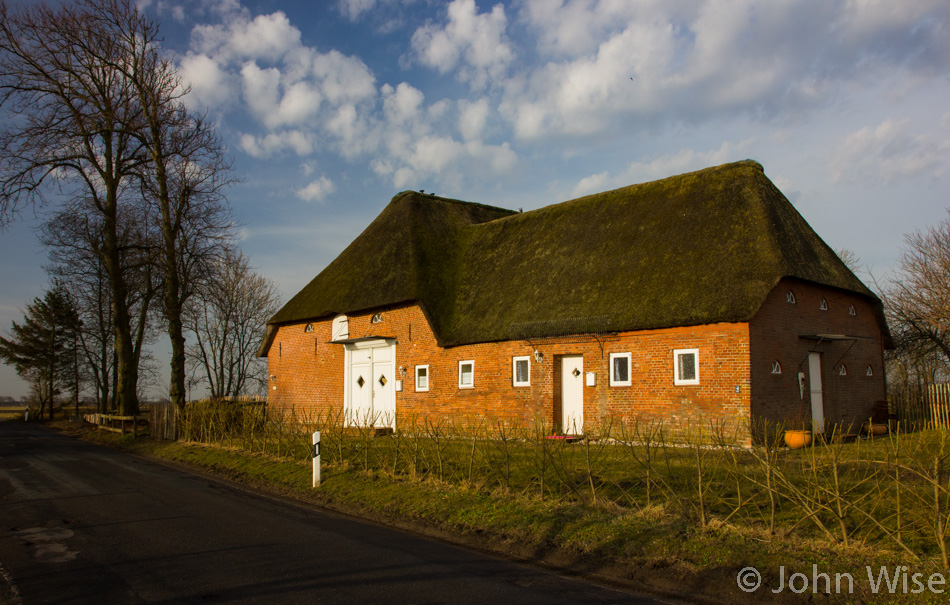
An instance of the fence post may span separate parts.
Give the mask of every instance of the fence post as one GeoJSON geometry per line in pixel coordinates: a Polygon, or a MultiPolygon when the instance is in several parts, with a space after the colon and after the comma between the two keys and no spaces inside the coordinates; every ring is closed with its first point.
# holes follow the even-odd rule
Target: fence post
{"type": "Polygon", "coordinates": [[[312,487],[315,488],[320,486],[321,482],[321,465],[320,442],[320,432],[318,430],[312,434],[312,448],[313,474],[312,487]]]}

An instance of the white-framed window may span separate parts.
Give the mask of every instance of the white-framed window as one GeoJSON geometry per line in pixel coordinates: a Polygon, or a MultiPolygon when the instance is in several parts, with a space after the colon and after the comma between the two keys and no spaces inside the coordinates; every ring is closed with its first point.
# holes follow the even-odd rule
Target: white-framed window
{"type": "Polygon", "coordinates": [[[372,316],[371,321],[372,324],[377,324],[382,322],[382,315],[381,313],[377,313],[372,316]]]}
{"type": "Polygon", "coordinates": [[[827,311],[828,309],[828,304],[825,298],[820,299],[820,304],[819,306],[820,310],[827,311]]]}
{"type": "Polygon", "coordinates": [[[699,354],[698,349],[681,349],[673,351],[674,363],[674,385],[698,385],[700,380],[699,371],[699,354]]]}
{"type": "Polygon", "coordinates": [[[849,306],[849,315],[854,316],[856,315],[856,310],[853,304],[849,306]]]}
{"type": "Polygon", "coordinates": [[[786,294],[786,302],[790,304],[796,304],[796,299],[794,294],[790,289],[786,294]]]}
{"type": "Polygon", "coordinates": [[[631,353],[627,352],[625,353],[611,353],[609,357],[610,369],[610,386],[631,386],[631,353]]]}
{"type": "Polygon", "coordinates": [[[839,373],[838,371],[839,376],[847,376],[848,372],[847,367],[845,364],[841,364],[839,368],[839,373]]]}
{"type": "Polygon", "coordinates": [[[308,323],[305,327],[305,333],[310,333],[314,332],[314,327],[312,323],[308,323]]]}
{"type": "Polygon", "coordinates": [[[530,356],[518,356],[512,358],[512,383],[514,387],[521,387],[530,386],[530,356]]]}
{"type": "Polygon", "coordinates": [[[458,384],[460,389],[467,389],[474,388],[474,360],[459,361],[459,380],[458,384]]]}
{"type": "Polygon", "coordinates": [[[873,367],[869,364],[866,369],[866,376],[871,377],[875,376],[874,375],[873,367]]]}
{"type": "Polygon", "coordinates": [[[430,376],[429,371],[429,365],[417,365],[415,368],[415,391],[420,392],[424,392],[429,390],[429,380],[430,376]]]}
{"type": "Polygon", "coordinates": [[[773,360],[771,366],[771,373],[774,374],[782,374],[782,370],[780,362],[777,360],[773,360]]]}

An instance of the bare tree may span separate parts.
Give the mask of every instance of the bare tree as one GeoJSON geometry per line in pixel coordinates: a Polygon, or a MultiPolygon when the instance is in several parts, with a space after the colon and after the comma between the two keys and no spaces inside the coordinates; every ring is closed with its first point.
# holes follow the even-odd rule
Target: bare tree
{"type": "Polygon", "coordinates": [[[848,268],[853,273],[858,274],[862,269],[860,260],[857,254],[852,250],[845,248],[840,248],[835,251],[840,259],[848,268]]]}
{"type": "MultiPolygon", "coordinates": [[[[94,250],[107,274],[112,298],[117,400],[120,413],[136,413],[140,335],[132,331],[146,324],[131,317],[130,302],[134,297],[122,266],[130,256],[119,233],[126,215],[153,220],[160,236],[152,254],[162,283],[162,305],[173,349],[170,396],[178,405],[184,402],[185,358],[182,309],[208,266],[230,238],[232,221],[222,190],[230,181],[229,166],[218,138],[202,117],[191,114],[181,101],[186,92],[171,62],[161,56],[157,25],[127,0],[87,0],[55,9],[40,7],[10,11],[0,3],[0,101],[13,116],[0,133],[0,222],[11,219],[24,204],[42,202],[49,185],[58,186],[67,200],[84,200],[100,219],[101,236],[94,250]]],[[[138,241],[130,245],[148,248],[152,242],[138,241]]]]}
{"type": "Polygon", "coordinates": [[[230,249],[218,266],[215,278],[202,286],[188,308],[188,328],[195,334],[195,344],[190,347],[196,371],[207,383],[212,397],[220,398],[245,394],[250,387],[259,390],[266,387],[266,364],[256,357],[256,351],[264,332],[268,319],[278,310],[280,302],[276,287],[271,281],[252,270],[247,259],[238,251],[230,249]]]}
{"type": "Polygon", "coordinates": [[[110,281],[112,295],[114,344],[117,363],[117,404],[121,414],[137,413],[137,377],[127,281],[122,269],[123,252],[118,230],[125,210],[122,193],[149,159],[139,140],[130,134],[144,123],[134,86],[113,67],[125,61],[128,53],[108,22],[84,5],[67,4],[54,10],[46,6],[24,7],[15,12],[0,3],[0,104],[8,113],[0,132],[0,217],[9,221],[23,204],[41,202],[49,192],[62,194],[68,199],[85,199],[102,222],[101,248],[95,250],[110,281]]]}
{"type": "Polygon", "coordinates": [[[124,77],[134,84],[138,104],[142,110],[144,127],[135,132],[150,160],[139,176],[144,197],[155,207],[161,237],[157,256],[162,277],[163,310],[172,347],[169,399],[181,407],[185,402],[185,348],[183,308],[199,284],[205,279],[233,237],[231,213],[222,191],[232,182],[230,165],[219,137],[203,117],[190,112],[181,100],[188,91],[172,62],[158,52],[158,25],[124,1],[100,0],[129,51],[129,60],[122,64],[124,77]]]}
{"type": "MultiPolygon", "coordinates": [[[[83,361],[94,387],[98,410],[103,414],[113,410],[116,370],[113,331],[112,295],[109,280],[100,257],[95,251],[101,247],[102,227],[100,218],[83,205],[82,200],[74,200],[66,203],[46,220],[41,229],[41,241],[48,247],[50,260],[47,271],[61,282],[70,295],[82,322],[79,338],[83,361]]],[[[151,221],[130,212],[125,214],[119,230],[122,250],[122,271],[129,285],[127,303],[132,321],[134,357],[141,373],[145,346],[154,340],[155,326],[151,311],[158,287],[148,242],[156,240],[156,234],[148,234],[151,221]]]]}
{"type": "Polygon", "coordinates": [[[919,360],[922,364],[906,363],[908,371],[920,364],[921,371],[934,375],[945,373],[950,364],[950,215],[937,225],[906,235],[904,248],[900,257],[897,274],[886,282],[883,297],[890,326],[900,355],[919,360]],[[933,364],[937,359],[941,360],[942,370],[933,364]]]}

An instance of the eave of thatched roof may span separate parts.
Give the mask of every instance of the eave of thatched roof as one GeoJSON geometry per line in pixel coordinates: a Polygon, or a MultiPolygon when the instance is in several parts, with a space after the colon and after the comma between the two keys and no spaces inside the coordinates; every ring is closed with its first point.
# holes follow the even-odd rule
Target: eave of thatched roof
{"type": "Polygon", "coordinates": [[[553,326],[568,318],[608,318],[611,331],[625,331],[750,320],[779,280],[790,277],[855,292],[881,304],[810,227],[754,161],[733,163],[593,195],[523,213],[407,192],[397,195],[382,213],[341,255],[271,319],[273,325],[415,301],[427,312],[438,341],[444,346],[509,339],[513,326],[553,326]]]}

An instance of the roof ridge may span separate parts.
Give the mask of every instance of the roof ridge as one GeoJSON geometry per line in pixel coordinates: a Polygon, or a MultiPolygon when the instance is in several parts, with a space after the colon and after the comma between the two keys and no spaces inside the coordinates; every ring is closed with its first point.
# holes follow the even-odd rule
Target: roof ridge
{"type": "Polygon", "coordinates": [[[465,206],[483,208],[489,210],[502,210],[517,214],[517,211],[495,205],[458,199],[439,196],[429,193],[425,193],[424,190],[417,191],[409,190],[405,190],[395,195],[392,199],[390,203],[401,201],[406,198],[410,198],[419,200],[434,201],[455,204],[465,206]]]}

